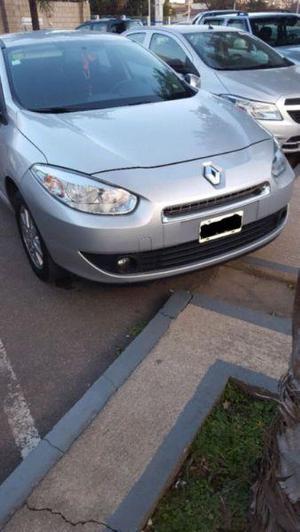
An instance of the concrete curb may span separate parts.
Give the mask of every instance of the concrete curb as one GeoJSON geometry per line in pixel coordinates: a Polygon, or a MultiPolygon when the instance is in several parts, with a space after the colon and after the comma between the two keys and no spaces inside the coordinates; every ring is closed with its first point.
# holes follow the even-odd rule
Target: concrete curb
{"type": "Polygon", "coordinates": [[[234,261],[228,263],[227,266],[228,266],[241,271],[245,271],[253,274],[254,273],[259,276],[268,279],[288,283],[294,285],[296,284],[298,272],[298,268],[294,266],[291,266],[260,258],[261,257],[252,256],[250,255],[234,261]]]}
{"type": "Polygon", "coordinates": [[[75,440],[100,412],[111,397],[122,385],[144,359],[167,330],[170,324],[188,304],[192,297],[190,293],[185,291],[178,291],[171,296],[166,303],[144,329],[131,343],[114,362],[83,396],[60,420],[38,445],[0,486],[0,525],[4,525],[11,516],[26,500],[34,488],[67,451],[75,440]]]}
{"type": "Polygon", "coordinates": [[[177,422],[168,434],[142,475],[119,506],[113,515],[108,519],[107,524],[109,528],[123,532],[139,532],[152,514],[159,500],[174,478],[186,456],[189,448],[204,421],[221,395],[229,379],[231,378],[243,384],[249,385],[256,390],[263,391],[276,396],[277,386],[277,381],[262,374],[222,361],[216,361],[209,369],[199,385],[195,393],[178,418],[177,422]]]}
{"type": "Polygon", "coordinates": [[[204,295],[199,294],[195,294],[191,301],[192,304],[230,317],[248,322],[258,326],[276,331],[285,334],[290,335],[292,331],[292,321],[288,318],[280,317],[267,314],[264,312],[234,305],[218,299],[214,299],[204,295]]]}

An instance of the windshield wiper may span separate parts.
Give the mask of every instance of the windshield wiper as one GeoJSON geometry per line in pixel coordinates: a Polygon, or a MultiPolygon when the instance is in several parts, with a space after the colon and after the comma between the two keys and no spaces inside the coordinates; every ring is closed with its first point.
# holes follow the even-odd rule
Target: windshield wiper
{"type": "Polygon", "coordinates": [[[73,106],[75,107],[62,107],[56,106],[58,107],[48,107],[42,108],[30,109],[28,110],[32,112],[43,113],[51,113],[55,114],[73,112],[79,111],[86,110],[86,108],[78,106],[79,107],[73,106]]]}
{"type": "Polygon", "coordinates": [[[268,64],[262,65],[253,66],[241,67],[237,68],[237,67],[216,68],[215,67],[216,70],[225,71],[244,71],[255,70],[272,69],[281,68],[289,66],[292,64],[288,64],[284,63],[280,65],[266,65],[268,64]]]}

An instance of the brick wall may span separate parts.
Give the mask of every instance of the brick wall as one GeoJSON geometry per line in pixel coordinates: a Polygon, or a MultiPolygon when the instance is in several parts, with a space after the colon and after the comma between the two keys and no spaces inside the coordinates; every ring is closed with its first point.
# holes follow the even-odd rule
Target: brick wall
{"type": "MultiPolygon", "coordinates": [[[[40,27],[44,28],[73,29],[83,21],[90,18],[90,9],[89,2],[85,0],[83,2],[61,1],[50,2],[50,7],[46,10],[39,9],[40,27]]],[[[31,30],[30,13],[28,0],[0,0],[0,32],[2,33],[7,31],[12,32],[31,30]]]]}

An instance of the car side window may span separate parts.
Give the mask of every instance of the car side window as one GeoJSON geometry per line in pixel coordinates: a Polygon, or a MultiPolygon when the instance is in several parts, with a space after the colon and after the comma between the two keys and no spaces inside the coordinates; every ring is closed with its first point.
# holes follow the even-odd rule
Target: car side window
{"type": "Polygon", "coordinates": [[[258,37],[272,46],[296,45],[300,45],[300,17],[295,15],[287,15],[264,17],[256,17],[251,20],[251,27],[254,34],[258,37]]]}
{"type": "Polygon", "coordinates": [[[90,24],[83,24],[81,25],[76,29],[82,31],[91,30],[91,26],[93,25],[90,24]]]}
{"type": "Polygon", "coordinates": [[[176,71],[181,74],[185,74],[192,73],[190,74],[200,75],[196,69],[187,55],[180,45],[172,38],[166,35],[155,33],[151,39],[150,46],[150,50],[157,55],[176,71]]]}
{"type": "Polygon", "coordinates": [[[102,32],[106,32],[107,30],[107,23],[105,22],[99,22],[91,24],[90,25],[89,29],[93,31],[102,32]]]}
{"type": "Polygon", "coordinates": [[[228,26],[231,27],[237,28],[243,31],[247,31],[247,25],[245,20],[244,19],[240,19],[237,17],[228,20],[228,26]]]}
{"type": "Polygon", "coordinates": [[[144,32],[141,32],[137,33],[133,33],[129,35],[126,36],[131,40],[140,44],[144,44],[146,33],[144,32]]]}
{"type": "Polygon", "coordinates": [[[207,25],[209,25],[218,26],[223,24],[224,20],[219,18],[220,19],[209,17],[205,19],[200,23],[207,25]]]}

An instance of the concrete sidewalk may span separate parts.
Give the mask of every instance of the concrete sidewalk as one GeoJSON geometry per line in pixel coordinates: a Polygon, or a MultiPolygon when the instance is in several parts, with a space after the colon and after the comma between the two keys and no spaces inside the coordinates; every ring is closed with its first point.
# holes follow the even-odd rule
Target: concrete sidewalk
{"type": "MultiPolygon", "coordinates": [[[[168,319],[168,324],[157,343],[143,359],[131,375],[111,398],[90,425],[32,493],[27,502],[11,519],[4,528],[5,532],[64,532],[76,528],[83,531],[117,530],[121,532],[134,532],[131,528],[114,518],[123,502],[139,480],[194,395],[200,383],[217,360],[241,366],[276,379],[286,370],[291,347],[290,326],[289,320],[223,303],[218,300],[197,295],[179,294],[181,311],[177,317],[172,306],[177,293],[160,313],[159,320],[168,319]]],[[[139,342],[138,349],[143,350],[143,342],[139,342]]],[[[146,329],[141,335],[148,334],[146,329]]]]}

